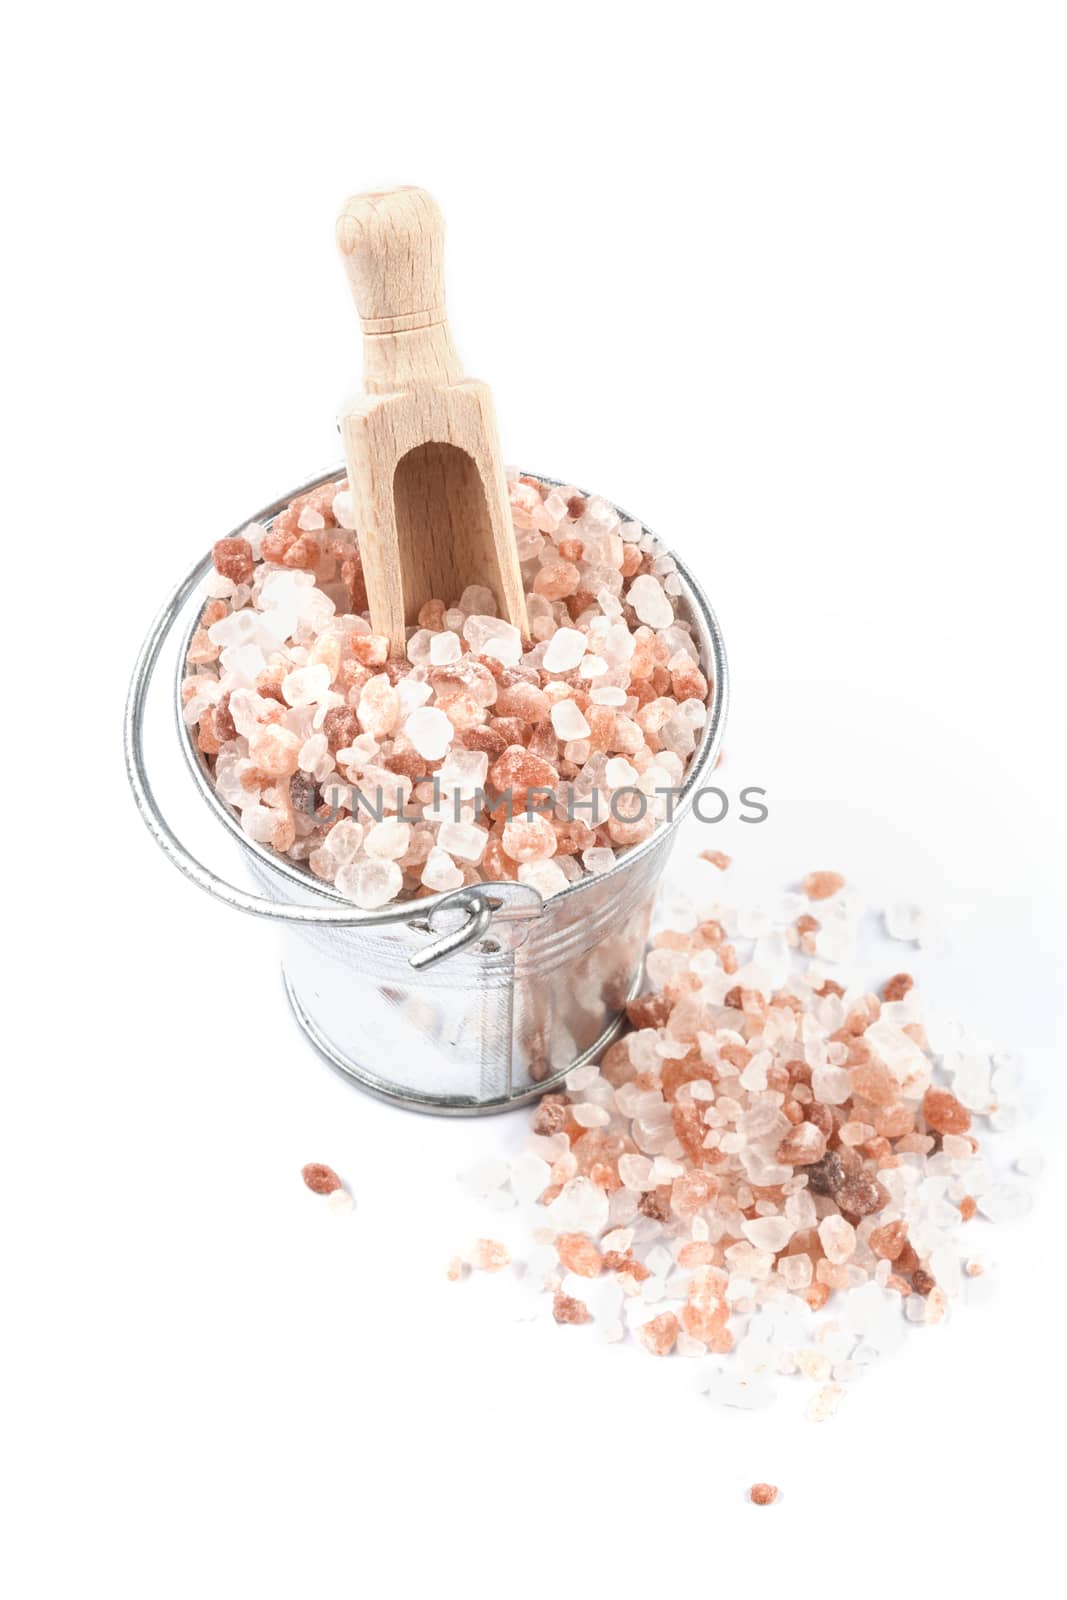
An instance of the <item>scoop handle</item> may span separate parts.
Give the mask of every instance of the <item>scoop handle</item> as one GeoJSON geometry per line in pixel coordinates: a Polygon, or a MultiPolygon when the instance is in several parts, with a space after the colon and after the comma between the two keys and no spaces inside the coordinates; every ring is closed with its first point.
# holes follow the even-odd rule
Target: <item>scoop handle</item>
{"type": "Polygon", "coordinates": [[[338,216],[336,236],[364,334],[364,387],[371,393],[393,392],[424,384],[453,383],[463,376],[447,323],[443,271],[444,221],[437,204],[425,190],[412,186],[351,196],[338,216]]]}

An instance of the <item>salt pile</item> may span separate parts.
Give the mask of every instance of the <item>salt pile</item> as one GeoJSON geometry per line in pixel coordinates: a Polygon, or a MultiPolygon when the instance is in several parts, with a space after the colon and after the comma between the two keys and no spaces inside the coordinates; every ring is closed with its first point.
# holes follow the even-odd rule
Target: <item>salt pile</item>
{"type": "Polygon", "coordinates": [[[482,881],[519,880],[546,897],[612,865],[617,852],[647,839],[664,817],[702,735],[710,692],[690,624],[675,612],[681,584],[673,561],[639,523],[625,521],[602,499],[511,475],[508,488],[527,598],[530,649],[513,626],[497,617],[492,593],[479,586],[426,603],[408,634],[406,660],[389,659],[387,638],[372,633],[349,495],[343,479],[298,497],[271,524],[216,543],[205,608],[188,653],[183,712],[223,800],[236,809],[247,834],[332,884],[364,910],[482,881]]]}
{"type": "Polygon", "coordinates": [[[827,965],[852,952],[863,909],[838,874],[814,873],[777,913],[717,907],[684,929],[655,935],[647,966],[651,990],[628,1007],[631,1030],[594,1065],[581,1066],[536,1106],[525,1150],[511,1162],[483,1163],[466,1184],[500,1209],[523,1205],[529,1242],[520,1290],[551,1306],[557,1323],[597,1322],[606,1340],[633,1339],[651,1354],[703,1357],[699,1386],[717,1403],[751,1409],[770,1402],[777,1377],[798,1375],[812,1386],[808,1414],[815,1421],[832,1416],[848,1383],[902,1344],[908,1323],[935,1324],[986,1269],[974,1239],[983,1224],[1019,1217],[1031,1201],[1022,1177],[1041,1168],[1029,1152],[1007,1173],[988,1157],[978,1130],[1011,1125],[1019,1088],[1019,1063],[1011,1056],[981,1053],[953,1026],[933,1048],[910,974],[889,975],[878,995],[830,976],[827,965]]]}

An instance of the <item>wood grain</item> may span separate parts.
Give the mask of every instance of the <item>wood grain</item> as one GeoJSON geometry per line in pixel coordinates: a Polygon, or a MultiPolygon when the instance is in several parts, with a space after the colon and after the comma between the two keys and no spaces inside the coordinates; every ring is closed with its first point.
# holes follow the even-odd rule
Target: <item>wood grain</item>
{"type": "Polygon", "coordinates": [[[364,394],[341,422],[373,629],[389,636],[392,654],[405,653],[405,625],[415,623],[422,604],[434,597],[453,604],[468,584],[483,584],[494,593],[499,613],[529,638],[524,597],[490,390],[484,383],[464,377],[446,319],[443,274],[443,221],[434,200],[422,189],[406,188],[352,197],[338,218],[337,237],[362,326],[364,394]]]}

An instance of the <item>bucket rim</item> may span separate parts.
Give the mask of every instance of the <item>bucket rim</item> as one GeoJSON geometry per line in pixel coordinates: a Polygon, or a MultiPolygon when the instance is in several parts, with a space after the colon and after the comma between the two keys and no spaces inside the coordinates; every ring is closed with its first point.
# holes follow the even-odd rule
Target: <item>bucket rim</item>
{"type": "MultiPolygon", "coordinates": [[[[674,560],[685,598],[698,633],[702,670],[710,664],[714,692],[699,742],[676,795],[671,818],[660,823],[644,842],[624,848],[607,872],[585,875],[540,903],[542,912],[572,900],[593,885],[601,886],[647,856],[675,831],[692,808],[701,779],[713,766],[721,746],[729,700],[729,669],[721,627],[705,592],[682,559],[640,518],[629,513],[607,496],[598,493],[626,521],[637,523],[674,560]]],[[[438,908],[456,905],[456,890],[393,903],[361,917],[359,908],[331,883],[317,877],[304,865],[279,854],[245,833],[236,810],[218,795],[202,752],[197,749],[193,729],[184,721],[181,691],[189,647],[204,605],[197,594],[198,603],[181,637],[175,673],[175,708],[180,744],[187,767],[203,800],[236,840],[262,866],[284,878],[292,887],[349,910],[351,929],[431,919],[438,908]]],[[[342,462],[309,478],[245,519],[225,537],[241,537],[251,522],[267,526],[296,498],[346,474],[342,462]]],[[[502,897],[493,914],[507,918],[509,892],[528,888],[508,881],[485,880],[469,886],[469,890],[502,897]]],[[[571,487],[588,499],[592,492],[568,481],[521,468],[522,474],[554,487],[571,487]]],[[[197,570],[200,581],[212,568],[210,550],[197,570]]],[[[528,917],[528,890],[514,909],[528,917]]]]}

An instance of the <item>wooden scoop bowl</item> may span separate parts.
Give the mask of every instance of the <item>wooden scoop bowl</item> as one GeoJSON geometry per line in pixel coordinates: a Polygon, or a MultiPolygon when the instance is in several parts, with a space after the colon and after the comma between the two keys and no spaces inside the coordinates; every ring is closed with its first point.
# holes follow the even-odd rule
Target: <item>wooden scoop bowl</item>
{"type": "Polygon", "coordinates": [[[391,654],[405,655],[405,625],[416,624],[420,608],[433,597],[453,604],[469,584],[481,584],[493,591],[499,614],[529,639],[523,589],[490,391],[484,383],[464,377],[446,320],[443,279],[443,218],[433,199],[420,188],[403,188],[351,197],[338,218],[337,237],[362,326],[364,395],[340,420],[373,629],[389,637],[391,654]]]}

